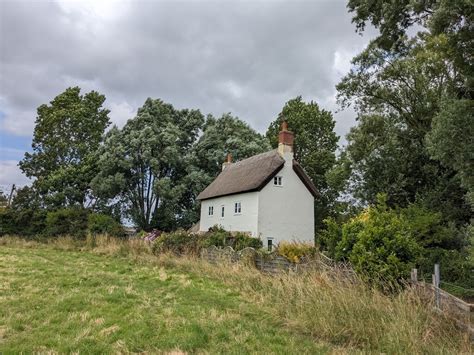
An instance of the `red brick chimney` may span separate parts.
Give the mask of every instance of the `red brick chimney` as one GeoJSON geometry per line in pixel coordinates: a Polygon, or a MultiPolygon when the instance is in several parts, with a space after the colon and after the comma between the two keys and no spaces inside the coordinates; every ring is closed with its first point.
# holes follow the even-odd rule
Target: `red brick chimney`
{"type": "Polygon", "coordinates": [[[293,153],[293,148],[294,136],[293,132],[289,131],[288,129],[288,125],[286,120],[284,120],[281,125],[281,128],[279,134],[279,140],[278,151],[283,157],[285,153],[293,153]]]}
{"type": "Polygon", "coordinates": [[[232,157],[231,153],[228,153],[226,159],[226,160],[222,165],[222,171],[228,166],[232,164],[232,157]]]}

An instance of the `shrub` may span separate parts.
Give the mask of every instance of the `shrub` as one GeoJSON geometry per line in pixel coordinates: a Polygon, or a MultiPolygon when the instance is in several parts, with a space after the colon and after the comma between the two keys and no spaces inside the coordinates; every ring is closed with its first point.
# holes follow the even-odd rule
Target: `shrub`
{"type": "Polygon", "coordinates": [[[88,221],[87,228],[89,233],[94,234],[108,234],[112,236],[121,237],[125,237],[125,232],[122,225],[112,217],[108,215],[104,214],[95,213],[91,213],[88,217],[88,221]]]}
{"type": "Polygon", "coordinates": [[[209,246],[223,247],[227,245],[228,240],[230,236],[230,233],[218,226],[215,226],[210,228],[208,232],[205,233],[201,242],[202,247],[211,247],[209,246]]]}
{"type": "Polygon", "coordinates": [[[48,212],[46,218],[46,234],[50,236],[69,235],[76,237],[85,237],[88,225],[88,210],[81,208],[71,207],[48,212]]]}
{"type": "Polygon", "coordinates": [[[261,239],[257,238],[254,238],[244,233],[238,232],[233,237],[233,246],[234,250],[241,250],[250,247],[255,249],[259,249],[263,247],[263,243],[261,239]]]}
{"type": "Polygon", "coordinates": [[[277,249],[277,253],[282,256],[288,259],[289,261],[297,263],[300,262],[302,257],[306,257],[313,256],[318,252],[315,247],[308,243],[286,242],[279,242],[277,249]]]}
{"type": "Polygon", "coordinates": [[[169,233],[164,233],[158,238],[153,242],[152,249],[153,253],[157,255],[157,254],[169,252],[180,255],[186,254],[193,255],[198,255],[200,250],[201,244],[201,237],[197,234],[189,233],[183,230],[179,230],[169,233]]]}
{"type": "Polygon", "coordinates": [[[44,232],[46,220],[46,211],[39,209],[35,210],[31,209],[19,210],[19,211],[9,208],[2,208],[0,211],[0,236],[8,234],[13,234],[25,236],[29,236],[38,235],[44,232]]]}

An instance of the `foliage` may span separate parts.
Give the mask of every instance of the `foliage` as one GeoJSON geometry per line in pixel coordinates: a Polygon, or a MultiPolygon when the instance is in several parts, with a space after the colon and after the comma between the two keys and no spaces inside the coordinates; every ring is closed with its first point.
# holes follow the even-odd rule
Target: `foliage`
{"type": "Polygon", "coordinates": [[[329,186],[326,177],[326,173],[334,166],[336,159],[335,152],[337,148],[337,144],[339,137],[334,133],[335,122],[331,112],[325,110],[320,108],[317,103],[312,101],[308,103],[304,102],[300,95],[286,103],[278,117],[269,125],[266,135],[275,149],[278,145],[278,135],[282,121],[286,120],[291,131],[295,133],[294,150],[294,154],[295,158],[302,166],[308,174],[321,194],[320,198],[316,199],[315,204],[315,214],[316,234],[322,227],[322,220],[332,213],[333,205],[338,194],[329,186]]]}
{"type": "Polygon", "coordinates": [[[44,104],[38,107],[32,146],[34,153],[26,153],[24,158],[19,165],[22,171],[30,178],[35,178],[33,185],[47,204],[53,207],[78,205],[82,206],[88,202],[88,195],[90,191],[90,182],[97,172],[97,165],[93,155],[101,142],[104,131],[109,124],[108,110],[102,107],[106,97],[94,91],[80,95],[80,87],[75,87],[67,89],[51,101],[49,105],[44,104]]]}
{"type": "Polygon", "coordinates": [[[317,249],[312,245],[307,243],[285,242],[279,242],[277,249],[277,253],[282,256],[286,258],[290,261],[296,263],[300,262],[303,257],[308,257],[313,256],[317,253],[317,249]]]}
{"type": "Polygon", "coordinates": [[[88,216],[87,231],[93,235],[100,234],[107,234],[113,236],[122,237],[126,235],[124,229],[120,223],[112,217],[108,215],[95,213],[90,213],[88,216]]]}
{"type": "Polygon", "coordinates": [[[433,119],[432,128],[427,137],[428,150],[433,158],[437,159],[444,165],[456,171],[462,186],[468,191],[467,199],[474,211],[474,159],[473,155],[474,149],[474,105],[473,100],[450,100],[442,101],[440,112],[433,119]]]}
{"type": "Polygon", "coordinates": [[[218,226],[214,226],[209,229],[209,231],[205,233],[201,242],[202,247],[206,248],[211,246],[222,247],[229,245],[229,241],[230,233],[218,226]]]}
{"type": "Polygon", "coordinates": [[[261,239],[259,238],[254,238],[245,233],[238,232],[232,235],[232,243],[233,249],[237,251],[242,250],[246,248],[253,248],[257,250],[263,247],[263,243],[261,239]]]}
{"type": "Polygon", "coordinates": [[[225,114],[218,118],[208,115],[203,128],[203,133],[193,150],[196,159],[195,163],[197,167],[208,175],[211,180],[217,176],[221,171],[223,162],[229,152],[232,156],[234,161],[239,161],[254,155],[265,152],[271,149],[271,148],[266,138],[259,134],[246,123],[230,114],[225,114]]]}
{"type": "Polygon", "coordinates": [[[321,247],[326,250],[330,257],[340,260],[349,260],[358,272],[373,280],[395,281],[408,278],[410,268],[417,267],[420,271],[420,275],[431,275],[434,263],[441,263],[443,270],[443,277],[447,281],[467,286],[472,283],[472,270],[474,270],[474,263],[468,260],[467,251],[471,248],[465,232],[461,232],[453,226],[445,226],[440,214],[432,211],[423,206],[412,204],[405,208],[392,209],[387,207],[385,196],[379,196],[378,204],[368,208],[357,216],[342,224],[336,223],[334,219],[326,219],[327,227],[321,247]]]}
{"type": "Polygon", "coordinates": [[[100,173],[93,179],[93,186],[98,195],[111,201],[119,199],[124,206],[127,214],[140,229],[149,230],[156,228],[167,231],[190,224],[187,213],[194,203],[202,178],[199,173],[192,169],[190,151],[198,137],[198,133],[204,119],[198,110],[179,110],[161,100],[147,99],[135,118],[128,121],[122,130],[114,128],[108,132],[104,145],[99,152],[100,173]]]}
{"type": "Polygon", "coordinates": [[[198,255],[201,245],[201,237],[197,234],[189,233],[183,230],[177,230],[177,231],[168,233],[164,233],[158,238],[153,242],[152,249],[155,255],[163,253],[173,253],[179,255],[198,255]]]}
{"type": "Polygon", "coordinates": [[[88,212],[86,209],[79,207],[72,207],[70,208],[64,208],[47,212],[45,230],[45,234],[51,236],[55,236],[70,235],[76,237],[85,237],[88,225],[88,212]]]}
{"type": "Polygon", "coordinates": [[[46,225],[46,211],[41,209],[34,209],[16,210],[12,208],[0,208],[0,236],[9,234],[18,235],[31,236],[38,235],[43,233],[46,225]]]}

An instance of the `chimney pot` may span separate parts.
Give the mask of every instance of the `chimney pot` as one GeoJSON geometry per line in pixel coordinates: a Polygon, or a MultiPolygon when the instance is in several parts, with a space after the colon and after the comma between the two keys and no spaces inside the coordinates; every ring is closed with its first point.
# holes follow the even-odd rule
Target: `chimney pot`
{"type": "Polygon", "coordinates": [[[279,153],[283,156],[287,153],[293,153],[293,148],[294,136],[293,132],[289,131],[288,128],[288,124],[286,120],[284,120],[281,125],[281,129],[279,133],[279,142],[278,149],[279,153]]]}

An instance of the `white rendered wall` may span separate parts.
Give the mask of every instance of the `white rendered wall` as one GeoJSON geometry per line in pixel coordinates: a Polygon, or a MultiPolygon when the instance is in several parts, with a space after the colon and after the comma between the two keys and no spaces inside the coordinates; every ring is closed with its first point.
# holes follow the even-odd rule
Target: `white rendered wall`
{"type": "Polygon", "coordinates": [[[250,192],[220,197],[207,200],[201,201],[200,231],[206,231],[211,227],[218,224],[228,231],[235,231],[250,232],[254,237],[258,237],[257,227],[258,213],[258,192],[250,192]],[[241,202],[241,214],[234,214],[234,208],[235,202],[241,202]],[[212,216],[208,215],[209,206],[214,206],[214,212],[212,216]],[[221,217],[221,206],[224,205],[225,209],[224,218],[221,217]]]}
{"type": "Polygon", "coordinates": [[[285,153],[285,165],[276,176],[282,176],[283,186],[274,186],[272,179],[259,193],[258,214],[258,232],[265,246],[267,245],[267,237],[273,238],[273,245],[277,245],[280,241],[293,241],[308,242],[314,245],[314,198],[293,169],[292,164],[293,155],[290,153],[285,153]]]}

